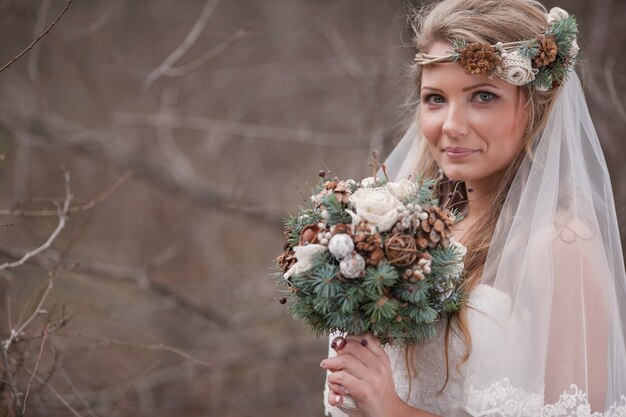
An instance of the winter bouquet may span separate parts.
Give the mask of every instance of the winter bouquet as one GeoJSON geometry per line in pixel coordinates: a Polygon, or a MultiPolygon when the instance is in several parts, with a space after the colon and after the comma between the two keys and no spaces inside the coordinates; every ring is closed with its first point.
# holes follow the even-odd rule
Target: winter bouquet
{"type": "Polygon", "coordinates": [[[320,171],[320,180],[306,204],[285,220],[286,243],[283,254],[278,257],[277,282],[289,295],[280,299],[283,304],[288,303],[288,311],[293,317],[304,321],[318,336],[338,331],[350,334],[372,333],[384,344],[403,345],[418,343],[434,335],[435,323],[439,318],[458,310],[463,297],[458,286],[463,275],[463,259],[466,249],[452,238],[451,227],[460,217],[455,211],[439,207],[434,192],[435,180],[421,179],[392,182],[372,176],[359,182],[352,180],[327,179],[326,171],[320,171]]]}

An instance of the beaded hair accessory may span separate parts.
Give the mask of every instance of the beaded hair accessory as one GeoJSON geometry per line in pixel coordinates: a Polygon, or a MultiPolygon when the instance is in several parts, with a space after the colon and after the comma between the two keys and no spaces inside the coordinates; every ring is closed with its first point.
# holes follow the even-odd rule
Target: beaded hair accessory
{"type": "Polygon", "coordinates": [[[421,53],[416,54],[414,61],[420,65],[425,65],[446,62],[459,62],[464,68],[466,73],[470,75],[482,75],[491,78],[496,76],[514,85],[520,86],[528,84],[533,88],[542,91],[547,91],[558,86],[562,85],[567,75],[572,68],[577,57],[579,49],[576,40],[578,31],[576,19],[561,8],[552,8],[546,17],[549,27],[542,33],[531,39],[505,43],[499,42],[494,45],[483,43],[472,43],[468,44],[464,41],[452,40],[453,51],[445,55],[440,56],[421,53]]]}

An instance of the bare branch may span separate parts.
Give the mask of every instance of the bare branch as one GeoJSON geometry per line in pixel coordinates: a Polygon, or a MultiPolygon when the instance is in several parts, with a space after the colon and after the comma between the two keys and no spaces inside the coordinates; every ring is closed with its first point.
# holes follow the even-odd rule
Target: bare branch
{"type": "Polygon", "coordinates": [[[22,409],[23,409],[23,405],[22,399],[23,395],[18,388],[11,371],[9,360],[8,351],[9,347],[8,347],[6,342],[2,341],[0,344],[0,354],[1,354],[4,371],[6,381],[13,395],[15,403],[15,411],[16,417],[20,417],[23,416],[22,409]]]}
{"type": "Polygon", "coordinates": [[[100,342],[110,346],[119,346],[140,349],[158,351],[163,351],[173,353],[197,364],[207,367],[211,367],[212,364],[197,358],[178,348],[169,345],[158,343],[160,344],[152,344],[140,343],[108,338],[96,335],[91,335],[78,332],[69,333],[65,332],[63,333],[56,333],[57,336],[74,337],[100,342]]]}
{"type": "Polygon", "coordinates": [[[49,383],[45,383],[44,379],[36,375],[35,374],[35,378],[40,384],[44,384],[60,402],[76,417],[83,417],[77,410],[73,408],[71,404],[49,383]]]}
{"type": "Polygon", "coordinates": [[[359,79],[363,76],[365,72],[355,56],[354,52],[349,47],[341,33],[335,25],[330,25],[325,29],[325,34],[341,61],[349,75],[356,83],[360,87],[359,79]]]}
{"type": "MultiPolygon", "coordinates": [[[[43,0],[39,9],[36,20],[35,24],[34,33],[34,37],[43,30],[44,30],[46,21],[49,11],[52,0],[43,0]]],[[[39,52],[40,49],[36,48],[30,53],[27,65],[27,73],[30,79],[33,83],[37,82],[39,74],[38,72],[39,52]]]]}
{"type": "Polygon", "coordinates": [[[44,348],[47,339],[49,327],[49,323],[46,322],[42,330],[43,335],[36,363],[34,368],[32,372],[26,387],[26,392],[24,396],[23,404],[22,413],[25,413],[26,408],[26,404],[29,394],[31,385],[34,378],[38,369],[40,363],[43,356],[44,348]]]}
{"type": "MultiPolygon", "coordinates": [[[[165,165],[173,176],[181,176],[185,178],[193,178],[196,174],[192,162],[177,145],[174,135],[170,126],[163,125],[156,128],[156,136],[157,142],[164,156],[168,161],[165,165]]],[[[164,89],[161,100],[160,113],[163,114],[174,113],[175,111],[179,90],[172,87],[164,89]]]]}
{"type": "MultiPolygon", "coordinates": [[[[282,212],[272,207],[261,205],[253,201],[248,201],[241,199],[234,199],[229,193],[207,184],[205,179],[200,178],[184,179],[172,176],[161,161],[148,159],[129,151],[124,147],[104,146],[100,147],[86,146],[97,142],[105,142],[114,136],[91,131],[88,135],[57,135],[57,145],[68,146],[77,146],[77,150],[97,159],[105,159],[125,169],[131,169],[146,180],[156,183],[176,194],[183,194],[193,200],[196,204],[208,206],[214,208],[224,209],[251,217],[265,224],[282,224],[283,216],[282,212]]],[[[6,114],[0,110],[0,122],[5,123],[5,127],[10,127],[12,133],[22,140],[32,143],[41,143],[46,142],[42,136],[33,134],[24,127],[15,122],[6,114]]],[[[54,124],[47,128],[52,132],[57,132],[63,128],[54,124]]],[[[48,138],[56,135],[52,133],[44,137],[48,138]]],[[[250,125],[250,135],[252,132],[254,125],[250,125]]],[[[158,120],[160,115],[153,116],[158,120]]],[[[341,140],[338,135],[336,140],[341,140]]],[[[294,135],[298,131],[292,131],[294,135]]]]}
{"type": "Polygon", "coordinates": [[[117,11],[123,7],[130,0],[120,0],[105,11],[104,11],[96,21],[87,27],[79,30],[74,33],[72,37],[75,38],[87,37],[92,35],[104,26],[117,11]]]}
{"type": "Polygon", "coordinates": [[[149,374],[160,365],[160,360],[147,367],[143,372],[142,372],[133,379],[127,386],[115,402],[112,404],[107,416],[108,417],[112,416],[113,413],[121,401],[135,384],[136,384],[138,380],[149,374]]]}
{"type": "Polygon", "coordinates": [[[196,41],[205,28],[219,1],[220,0],[208,0],[199,17],[185,39],[182,44],[177,47],[162,63],[147,76],[144,82],[144,87],[148,88],[155,81],[170,69],[189,49],[196,41]]]}
{"type": "Polygon", "coordinates": [[[114,117],[116,123],[128,126],[137,126],[156,127],[165,126],[173,128],[188,129],[220,134],[240,136],[255,139],[262,139],[280,142],[306,144],[315,146],[357,149],[366,149],[369,145],[364,145],[363,140],[356,135],[330,134],[305,130],[255,124],[242,122],[169,114],[147,114],[117,113],[114,117]]]}
{"type": "MultiPolygon", "coordinates": [[[[141,288],[162,296],[173,303],[176,307],[184,309],[185,311],[219,326],[223,329],[227,329],[230,322],[217,311],[207,305],[199,307],[181,295],[169,289],[166,285],[160,284],[150,278],[148,271],[141,269],[108,264],[99,262],[80,260],[70,260],[60,263],[60,256],[57,252],[50,254],[40,254],[31,260],[43,268],[49,268],[57,264],[59,269],[70,270],[133,283],[141,288]]],[[[174,246],[171,250],[167,250],[159,255],[148,264],[147,269],[151,271],[164,261],[165,256],[171,256],[172,251],[179,250],[174,246]]],[[[8,245],[0,244],[0,254],[14,258],[21,256],[21,252],[8,245]]]]}
{"type": "Polygon", "coordinates": [[[0,265],[0,271],[5,269],[12,268],[22,265],[29,259],[49,248],[54,240],[56,239],[65,226],[67,218],[67,214],[70,206],[70,203],[73,197],[70,188],[70,175],[68,171],[64,171],[65,182],[66,198],[63,207],[58,212],[59,222],[56,228],[45,243],[33,250],[27,253],[20,259],[14,262],[8,262],[0,265]]]}
{"type": "Polygon", "coordinates": [[[37,306],[29,317],[17,330],[11,329],[11,334],[5,342],[7,350],[9,349],[12,343],[22,335],[25,330],[36,317],[41,313],[43,305],[47,298],[50,292],[53,287],[53,277],[56,273],[56,270],[49,273],[48,284],[44,292],[40,298],[39,302],[37,306]]]}
{"type": "MultiPolygon", "coordinates": [[[[87,211],[92,209],[110,196],[125,182],[133,175],[133,172],[129,170],[118,179],[110,187],[94,197],[86,203],[72,206],[68,209],[68,214],[70,214],[87,211]]],[[[33,217],[43,216],[42,217],[56,216],[59,214],[58,210],[33,210],[11,209],[0,210],[0,216],[10,216],[33,217]]]]}
{"type": "Polygon", "coordinates": [[[226,40],[216,47],[206,52],[201,56],[190,63],[177,67],[173,67],[165,71],[164,75],[172,78],[185,75],[197,69],[209,61],[213,59],[228,49],[239,40],[249,36],[252,32],[244,28],[240,28],[238,31],[229,36],[226,40]]]}
{"type": "Polygon", "coordinates": [[[55,19],[46,29],[45,31],[40,34],[37,38],[20,53],[16,56],[10,61],[2,67],[0,68],[0,72],[6,69],[19,59],[34,47],[43,37],[47,35],[50,31],[63,16],[69,8],[73,0],[68,0],[66,6],[62,11],[55,19]]]}
{"type": "Polygon", "coordinates": [[[70,387],[70,389],[80,404],[84,407],[88,414],[92,417],[97,417],[94,411],[92,410],[90,405],[83,399],[81,395],[78,394],[76,387],[63,366],[60,368],[62,376],[65,380],[66,384],[70,387]]]}

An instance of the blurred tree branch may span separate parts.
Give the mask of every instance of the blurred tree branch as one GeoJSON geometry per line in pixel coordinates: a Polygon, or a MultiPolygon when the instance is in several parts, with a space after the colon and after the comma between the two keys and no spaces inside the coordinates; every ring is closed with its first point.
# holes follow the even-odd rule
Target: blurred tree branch
{"type": "Polygon", "coordinates": [[[208,0],[199,17],[181,45],[176,48],[159,66],[149,73],[144,82],[144,86],[147,88],[160,77],[171,69],[174,64],[183,56],[196,41],[206,26],[217,5],[220,0],[208,0]]]}
{"type": "Polygon", "coordinates": [[[361,139],[355,134],[332,134],[301,129],[297,129],[233,121],[161,113],[151,114],[118,113],[113,117],[116,123],[123,126],[164,127],[195,130],[218,134],[239,136],[252,139],[274,141],[295,144],[304,144],[317,147],[330,148],[366,149],[361,139]]]}
{"type": "Polygon", "coordinates": [[[65,226],[72,196],[69,183],[70,183],[70,176],[69,172],[64,170],[65,184],[66,195],[63,207],[59,207],[57,214],[59,218],[59,223],[53,232],[46,241],[40,246],[28,252],[15,262],[8,262],[0,265],[0,271],[9,268],[13,268],[24,264],[29,259],[37,255],[50,247],[52,243],[58,236],[65,226]]]}
{"type": "Polygon", "coordinates": [[[33,48],[43,37],[47,35],[50,31],[69,9],[70,6],[73,0],[68,0],[65,7],[61,12],[45,30],[38,36],[21,52],[17,55],[10,61],[0,68],[0,72],[4,71],[33,48]]]}
{"type": "MultiPolygon", "coordinates": [[[[71,214],[90,210],[113,194],[117,189],[133,175],[132,171],[128,171],[118,179],[116,180],[112,186],[95,196],[87,202],[85,203],[69,207],[66,213],[71,214]]],[[[29,210],[12,208],[14,209],[6,209],[0,210],[0,216],[13,216],[36,217],[41,217],[54,216],[58,215],[58,210],[29,210]]]]}

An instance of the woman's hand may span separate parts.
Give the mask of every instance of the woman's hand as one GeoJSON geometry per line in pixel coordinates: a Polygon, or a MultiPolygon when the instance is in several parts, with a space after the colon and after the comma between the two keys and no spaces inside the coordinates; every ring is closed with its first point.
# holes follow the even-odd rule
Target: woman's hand
{"type": "Polygon", "coordinates": [[[370,334],[358,336],[351,336],[335,339],[333,348],[337,351],[337,357],[326,359],[319,365],[332,373],[327,378],[327,383],[330,390],[329,403],[334,406],[340,406],[343,402],[343,396],[349,394],[353,397],[364,417],[398,416],[409,415],[406,410],[410,408],[397,394],[393,380],[389,357],[382,347],[379,340],[370,334]]]}

